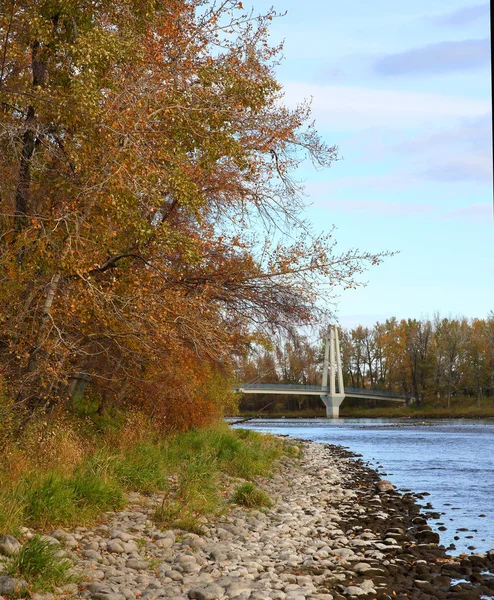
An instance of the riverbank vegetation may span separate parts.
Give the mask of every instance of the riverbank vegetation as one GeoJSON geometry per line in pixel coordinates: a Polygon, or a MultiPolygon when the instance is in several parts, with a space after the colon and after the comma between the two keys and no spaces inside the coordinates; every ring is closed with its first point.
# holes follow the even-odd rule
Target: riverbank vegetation
{"type": "MultiPolygon", "coordinates": [[[[340,338],[344,386],[349,387],[395,391],[415,400],[412,405],[402,407],[383,402],[346,400],[341,408],[341,416],[494,416],[494,312],[484,319],[446,318],[396,320],[392,318],[374,326],[340,330],[340,338]]],[[[241,364],[238,377],[243,381],[262,381],[268,383],[278,383],[320,385],[322,377],[323,349],[322,342],[313,342],[306,337],[294,336],[288,340],[260,348],[241,364]]],[[[258,413],[324,415],[324,408],[318,397],[257,395],[245,396],[241,402],[242,414],[258,413]]]]}
{"type": "Polygon", "coordinates": [[[164,436],[145,415],[126,415],[117,426],[109,424],[104,430],[66,415],[58,415],[42,422],[38,421],[27,427],[23,435],[10,443],[0,456],[0,531],[20,535],[24,526],[47,532],[60,527],[71,527],[94,522],[106,511],[124,508],[128,492],[146,494],[165,492],[163,502],[157,510],[156,518],[162,526],[199,529],[202,516],[216,512],[232,500],[233,491],[226,493],[224,485],[228,478],[247,481],[270,474],[275,460],[282,455],[284,447],[282,440],[245,430],[232,430],[224,424],[198,430],[164,436]]]}

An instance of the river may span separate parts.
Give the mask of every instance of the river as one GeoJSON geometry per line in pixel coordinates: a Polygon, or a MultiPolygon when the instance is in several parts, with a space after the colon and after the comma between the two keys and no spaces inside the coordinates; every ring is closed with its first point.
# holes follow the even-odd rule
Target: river
{"type": "Polygon", "coordinates": [[[494,419],[478,420],[463,419],[447,420],[373,419],[340,419],[336,420],[320,419],[257,419],[244,423],[242,427],[316,441],[342,445],[359,454],[373,467],[377,469],[383,479],[389,479],[398,489],[430,494],[419,501],[425,512],[440,513],[429,519],[430,526],[440,534],[441,542],[451,554],[484,552],[494,548],[494,419]]]}

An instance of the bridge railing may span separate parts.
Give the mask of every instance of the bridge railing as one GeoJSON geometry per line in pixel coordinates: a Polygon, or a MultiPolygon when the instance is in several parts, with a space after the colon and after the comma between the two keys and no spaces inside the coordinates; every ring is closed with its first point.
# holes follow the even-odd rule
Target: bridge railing
{"type": "Polygon", "coordinates": [[[345,394],[350,395],[357,394],[364,394],[368,395],[377,394],[381,396],[385,396],[397,398],[405,398],[405,395],[401,393],[387,390],[377,390],[373,389],[357,388],[345,387],[345,394]]]}
{"type": "Polygon", "coordinates": [[[261,384],[258,383],[254,384],[237,385],[237,389],[257,389],[255,390],[263,389],[270,390],[268,389],[279,390],[288,390],[286,391],[299,390],[316,391],[329,392],[330,390],[329,386],[324,387],[320,386],[313,385],[293,384],[261,384]]]}

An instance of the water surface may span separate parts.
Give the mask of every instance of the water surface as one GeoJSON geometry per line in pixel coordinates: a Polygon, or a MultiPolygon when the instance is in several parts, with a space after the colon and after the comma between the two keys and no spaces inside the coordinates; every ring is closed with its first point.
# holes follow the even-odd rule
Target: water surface
{"type": "Polygon", "coordinates": [[[288,435],[299,438],[342,445],[359,454],[398,488],[416,493],[430,493],[419,503],[424,507],[429,501],[441,518],[431,518],[428,523],[441,535],[441,543],[448,548],[452,543],[457,547],[450,550],[450,554],[485,552],[494,547],[494,419],[474,420],[467,419],[418,421],[407,419],[341,419],[336,420],[320,419],[256,419],[240,425],[256,430],[288,435]],[[440,531],[438,527],[446,527],[446,531],[440,531]]]}

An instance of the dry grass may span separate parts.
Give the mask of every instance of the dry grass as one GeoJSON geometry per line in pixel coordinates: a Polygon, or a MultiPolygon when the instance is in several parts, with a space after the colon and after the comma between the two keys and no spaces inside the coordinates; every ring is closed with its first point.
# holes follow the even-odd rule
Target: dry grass
{"type": "Polygon", "coordinates": [[[107,424],[93,424],[86,418],[77,418],[61,411],[55,414],[32,421],[16,440],[12,435],[4,436],[5,443],[0,451],[0,533],[17,534],[22,526],[29,526],[41,531],[90,523],[105,511],[118,509],[125,505],[125,492],[138,491],[144,494],[169,490],[170,478],[174,481],[172,502],[159,517],[177,526],[195,527],[202,515],[217,511],[223,502],[221,491],[221,473],[251,479],[259,475],[268,475],[275,460],[282,454],[282,443],[278,440],[243,430],[231,430],[223,422],[210,428],[165,436],[154,428],[148,417],[137,413],[119,414],[107,424]]]}

